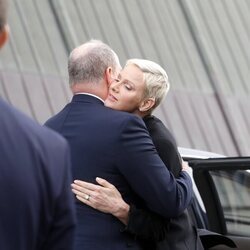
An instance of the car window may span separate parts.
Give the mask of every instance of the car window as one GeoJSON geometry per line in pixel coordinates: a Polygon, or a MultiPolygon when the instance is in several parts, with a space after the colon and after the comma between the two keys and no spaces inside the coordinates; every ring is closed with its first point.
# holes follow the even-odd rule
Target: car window
{"type": "Polygon", "coordinates": [[[215,185],[224,214],[227,232],[229,234],[244,236],[250,236],[250,170],[210,170],[209,172],[215,185]]]}

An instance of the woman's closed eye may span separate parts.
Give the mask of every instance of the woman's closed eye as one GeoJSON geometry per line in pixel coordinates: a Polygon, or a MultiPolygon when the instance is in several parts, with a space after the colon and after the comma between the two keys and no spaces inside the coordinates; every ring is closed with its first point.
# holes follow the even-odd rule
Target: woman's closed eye
{"type": "Polygon", "coordinates": [[[133,90],[133,87],[130,83],[126,82],[125,81],[124,85],[126,89],[130,91],[133,90]]]}

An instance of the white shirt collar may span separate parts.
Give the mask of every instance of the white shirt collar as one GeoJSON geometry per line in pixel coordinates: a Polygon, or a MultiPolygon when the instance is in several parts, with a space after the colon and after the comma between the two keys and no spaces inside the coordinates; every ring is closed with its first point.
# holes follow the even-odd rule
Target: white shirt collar
{"type": "Polygon", "coordinates": [[[78,92],[80,93],[75,93],[75,95],[81,94],[88,95],[94,97],[98,99],[104,103],[104,100],[103,100],[99,97],[93,94],[88,93],[84,92],[78,92]]]}

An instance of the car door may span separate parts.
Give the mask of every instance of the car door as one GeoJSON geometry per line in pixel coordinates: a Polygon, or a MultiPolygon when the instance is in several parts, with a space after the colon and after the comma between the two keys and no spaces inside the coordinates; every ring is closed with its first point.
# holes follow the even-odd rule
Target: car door
{"type": "MultiPolygon", "coordinates": [[[[236,244],[238,248],[236,249],[250,249],[250,157],[241,157],[239,158],[220,158],[216,159],[194,160],[189,161],[190,166],[193,168],[193,177],[205,207],[207,218],[208,229],[215,232],[225,235],[232,239],[236,244]]],[[[227,248],[219,247],[214,249],[229,249],[227,248]]]]}

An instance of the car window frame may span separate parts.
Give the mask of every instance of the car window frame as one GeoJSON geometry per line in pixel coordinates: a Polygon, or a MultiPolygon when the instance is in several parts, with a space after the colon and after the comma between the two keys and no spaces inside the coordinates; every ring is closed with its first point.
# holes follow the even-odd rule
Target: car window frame
{"type": "MultiPolygon", "coordinates": [[[[226,157],[224,158],[200,159],[189,159],[188,161],[193,170],[193,178],[201,196],[205,207],[209,226],[209,230],[226,235],[228,234],[222,206],[219,198],[218,193],[211,175],[209,171],[217,170],[221,170],[225,171],[230,170],[250,170],[250,157],[226,157]]],[[[236,236],[242,236],[241,234],[236,236]]]]}

